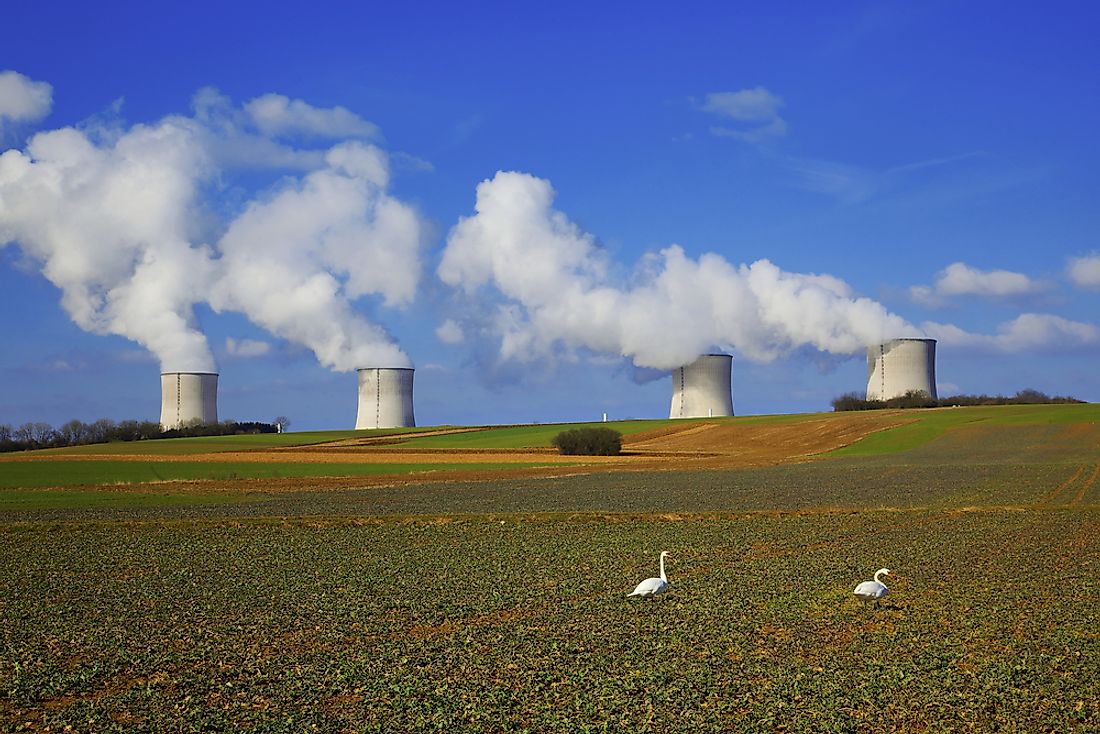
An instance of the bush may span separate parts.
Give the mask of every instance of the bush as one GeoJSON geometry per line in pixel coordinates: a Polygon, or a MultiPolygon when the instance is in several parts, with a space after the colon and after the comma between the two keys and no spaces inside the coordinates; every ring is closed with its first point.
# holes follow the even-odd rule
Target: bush
{"type": "Polygon", "coordinates": [[[563,431],[555,436],[551,442],[559,451],[563,455],[596,455],[609,456],[620,455],[622,446],[622,435],[617,431],[606,428],[584,428],[563,431]]]}

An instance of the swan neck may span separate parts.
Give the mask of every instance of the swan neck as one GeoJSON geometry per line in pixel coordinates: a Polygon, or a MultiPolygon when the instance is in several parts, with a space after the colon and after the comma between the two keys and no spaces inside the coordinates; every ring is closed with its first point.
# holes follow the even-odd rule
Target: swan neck
{"type": "Polygon", "coordinates": [[[875,581],[881,584],[883,583],[880,577],[886,575],[886,571],[880,570],[875,573],[874,578],[875,581]]]}
{"type": "Polygon", "coordinates": [[[665,569],[665,559],[664,555],[660,555],[660,577],[662,581],[667,581],[665,569]]]}

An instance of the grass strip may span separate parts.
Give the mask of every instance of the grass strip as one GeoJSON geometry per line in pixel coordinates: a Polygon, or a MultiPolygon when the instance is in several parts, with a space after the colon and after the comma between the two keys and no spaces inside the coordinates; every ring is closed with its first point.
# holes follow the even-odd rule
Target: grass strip
{"type": "Polygon", "coordinates": [[[0,489],[140,483],[181,480],[232,480],[249,479],[403,475],[454,470],[472,471],[542,467],[549,464],[535,462],[507,463],[398,463],[388,464],[318,463],[203,462],[187,461],[171,462],[58,460],[49,462],[7,462],[0,464],[0,489]]]}
{"type": "Polygon", "coordinates": [[[437,429],[420,427],[368,430],[352,430],[318,431],[276,434],[258,434],[162,439],[139,441],[117,441],[108,443],[44,450],[40,453],[62,456],[116,454],[139,455],[180,455],[239,451],[276,448],[290,448],[360,438],[376,438],[437,429]]]}
{"type": "Polygon", "coordinates": [[[984,406],[955,409],[951,408],[903,411],[905,416],[915,418],[914,422],[875,433],[854,444],[832,451],[827,455],[838,457],[873,456],[901,452],[917,448],[941,437],[952,430],[966,425],[981,424],[988,426],[1052,425],[1100,421],[1100,404],[1067,405],[984,406]]]}

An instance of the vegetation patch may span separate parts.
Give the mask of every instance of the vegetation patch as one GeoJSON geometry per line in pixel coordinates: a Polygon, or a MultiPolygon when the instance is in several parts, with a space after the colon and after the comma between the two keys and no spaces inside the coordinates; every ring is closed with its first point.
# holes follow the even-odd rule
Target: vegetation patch
{"type": "Polygon", "coordinates": [[[523,523],[509,520],[370,525],[189,526],[172,523],[12,529],[0,545],[3,724],[41,730],[122,731],[138,722],[148,731],[576,731],[585,728],[655,731],[884,731],[945,730],[1084,731],[1098,725],[1095,615],[1100,593],[1088,570],[1100,562],[1095,515],[1081,512],[867,512],[840,515],[758,516],[723,520],[523,523]],[[884,604],[864,607],[851,596],[853,586],[887,563],[898,575],[884,604]],[[655,601],[625,598],[636,582],[655,573],[660,550],[669,550],[670,591],[655,601]],[[1050,594],[1050,579],[1058,579],[1065,593],[1050,594]]]}
{"type": "Polygon", "coordinates": [[[1039,391],[1028,389],[1017,392],[1014,396],[962,395],[933,398],[926,392],[915,390],[908,391],[903,395],[885,400],[873,399],[866,399],[858,393],[847,393],[833,400],[832,404],[834,411],[847,411],[946,407],[962,407],[1004,405],[1027,405],[1080,404],[1085,402],[1069,396],[1049,396],[1039,391]]]}
{"type": "Polygon", "coordinates": [[[490,470],[545,466],[537,463],[322,463],[163,461],[156,462],[100,460],[95,461],[58,459],[53,461],[18,461],[0,462],[0,488],[64,487],[68,486],[143,483],[185,480],[230,480],[276,478],[345,477],[388,475],[406,475],[422,472],[466,470],[490,470]]]}
{"type": "Polygon", "coordinates": [[[668,420],[640,420],[636,421],[619,421],[602,423],[544,424],[521,426],[491,427],[477,431],[417,437],[413,436],[401,442],[401,446],[411,448],[490,449],[549,448],[555,436],[563,431],[601,426],[614,430],[627,437],[673,424],[668,420]]]}
{"type": "Polygon", "coordinates": [[[255,496],[238,493],[177,493],[95,490],[9,490],[0,490],[0,512],[6,512],[59,509],[156,507],[217,504],[232,504],[255,501],[255,496]]]}
{"type": "MultiPolygon", "coordinates": [[[[4,490],[8,503],[0,522],[0,731],[585,731],[1092,731],[1100,728],[1097,610],[1100,606],[1100,468],[1097,464],[1098,406],[1008,406],[913,412],[913,424],[873,451],[821,461],[737,470],[635,472],[491,482],[413,483],[355,490],[242,494],[225,501],[179,489],[182,505],[159,497],[174,490],[4,490]],[[668,550],[669,591],[655,601],[626,598],[638,580],[655,575],[660,551],[668,550]],[[882,604],[862,606],[850,591],[884,565],[896,573],[882,604]]],[[[0,462],[0,473],[17,465],[48,472],[50,464],[173,466],[199,462],[0,462]]],[[[308,464],[302,471],[353,470],[357,465],[308,464]]],[[[236,470],[288,466],[252,462],[236,470]]]]}
{"type": "Polygon", "coordinates": [[[348,440],[386,437],[431,429],[396,429],[320,431],[274,434],[260,434],[183,438],[133,442],[118,442],[45,450],[40,453],[61,456],[103,455],[110,454],[145,455],[180,455],[298,447],[348,440]]]}
{"type": "Polygon", "coordinates": [[[966,408],[947,408],[932,410],[906,411],[906,417],[916,417],[917,421],[871,434],[855,444],[830,452],[829,456],[865,456],[889,454],[913,449],[944,436],[947,431],[969,425],[982,424],[991,427],[1015,425],[1065,425],[1075,423],[1094,423],[1100,421],[1100,404],[989,406],[966,408]]]}
{"type": "Polygon", "coordinates": [[[622,445],[622,434],[617,431],[607,428],[596,428],[590,427],[563,431],[559,433],[552,439],[551,444],[563,455],[610,456],[616,456],[621,453],[622,445]]]}

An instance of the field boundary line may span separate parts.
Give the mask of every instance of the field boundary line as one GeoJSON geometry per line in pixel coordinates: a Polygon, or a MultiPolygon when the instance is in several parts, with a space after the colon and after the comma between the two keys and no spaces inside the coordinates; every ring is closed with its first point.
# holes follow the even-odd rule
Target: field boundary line
{"type": "MultiPolygon", "coordinates": [[[[666,511],[636,512],[578,511],[394,514],[332,515],[279,515],[263,516],[229,515],[223,517],[71,518],[0,520],[0,539],[6,535],[40,531],[44,528],[59,531],[75,531],[121,527],[226,528],[265,527],[318,529],[322,528],[493,523],[546,524],[599,522],[607,524],[641,522],[727,522],[770,518],[774,519],[813,516],[839,516],[869,514],[901,517],[916,514],[928,514],[928,517],[877,528],[872,534],[879,534],[968,514],[997,513],[1063,512],[1066,506],[1020,505],[1007,504],[947,508],[931,506],[857,508],[795,508],[780,510],[753,509],[698,512],[670,512],[666,511]]],[[[823,543],[830,544],[837,540],[829,539],[823,543]]]]}
{"type": "Polygon", "coordinates": [[[1067,480],[1060,484],[1044,498],[1044,502],[1050,503],[1054,501],[1056,497],[1060,495],[1062,491],[1077,481],[1084,471],[1086,465],[1081,465],[1073,475],[1067,480]]]}
{"type": "Polygon", "coordinates": [[[1085,495],[1095,482],[1100,471],[1100,464],[1097,464],[1090,476],[1085,480],[1080,488],[1069,504],[1073,506],[1079,505],[1082,501],[1085,495]]]}

